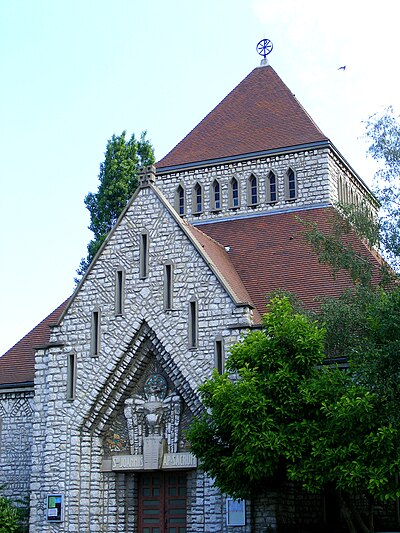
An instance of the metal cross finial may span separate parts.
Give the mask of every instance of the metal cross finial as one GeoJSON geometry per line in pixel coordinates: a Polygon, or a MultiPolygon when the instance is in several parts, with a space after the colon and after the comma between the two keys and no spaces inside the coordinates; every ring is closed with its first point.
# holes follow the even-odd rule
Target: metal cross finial
{"type": "Polygon", "coordinates": [[[258,54],[263,56],[263,60],[261,62],[262,66],[268,64],[266,57],[272,50],[273,46],[272,42],[268,39],[264,39],[258,42],[256,49],[258,54]]]}

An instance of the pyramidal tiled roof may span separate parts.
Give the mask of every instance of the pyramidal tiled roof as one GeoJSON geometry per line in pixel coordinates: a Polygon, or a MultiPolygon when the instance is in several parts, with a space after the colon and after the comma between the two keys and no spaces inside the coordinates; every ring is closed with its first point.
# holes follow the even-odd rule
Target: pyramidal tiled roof
{"type": "Polygon", "coordinates": [[[174,148],[156,164],[158,171],[164,167],[172,167],[192,163],[266,151],[328,140],[270,65],[256,68],[235,88],[174,148]]]}

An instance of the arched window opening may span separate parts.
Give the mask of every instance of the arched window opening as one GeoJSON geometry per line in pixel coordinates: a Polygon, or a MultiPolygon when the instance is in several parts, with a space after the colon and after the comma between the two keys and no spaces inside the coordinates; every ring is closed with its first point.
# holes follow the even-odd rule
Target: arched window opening
{"type": "Polygon", "coordinates": [[[297,188],[296,177],[294,171],[290,168],[287,173],[287,181],[286,185],[287,195],[287,200],[295,200],[297,197],[297,188]]]}
{"type": "Polygon", "coordinates": [[[220,184],[218,180],[214,180],[213,184],[212,185],[212,189],[211,193],[212,193],[211,199],[212,203],[212,209],[215,210],[220,210],[221,208],[221,188],[220,184]]]}
{"type": "Polygon", "coordinates": [[[273,203],[277,202],[277,180],[276,176],[274,172],[270,171],[270,172],[267,179],[268,180],[267,187],[267,200],[269,203],[273,203]]]}
{"type": "Polygon", "coordinates": [[[193,210],[195,214],[199,214],[202,213],[203,209],[203,195],[202,186],[198,183],[197,182],[194,188],[193,209],[193,210]]]}
{"type": "Polygon", "coordinates": [[[238,208],[240,204],[239,191],[239,185],[238,180],[234,177],[233,177],[230,183],[229,198],[229,204],[230,208],[234,209],[238,208]]]}
{"type": "Polygon", "coordinates": [[[249,189],[249,195],[248,201],[249,199],[249,205],[254,205],[258,204],[258,187],[257,178],[253,175],[251,175],[249,179],[248,185],[249,189]]]}
{"type": "Polygon", "coordinates": [[[176,191],[175,200],[175,201],[176,210],[181,217],[185,214],[185,191],[182,185],[179,185],[176,191]]]}

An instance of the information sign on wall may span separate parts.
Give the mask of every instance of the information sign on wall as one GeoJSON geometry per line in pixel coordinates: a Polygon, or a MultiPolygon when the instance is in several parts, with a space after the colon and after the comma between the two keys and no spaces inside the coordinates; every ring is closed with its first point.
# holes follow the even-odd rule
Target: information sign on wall
{"type": "Polygon", "coordinates": [[[232,498],[226,498],[226,517],[228,526],[245,526],[245,500],[236,500],[232,498]]]}
{"type": "Polygon", "coordinates": [[[61,522],[63,519],[63,494],[48,494],[47,497],[46,513],[46,517],[47,521],[52,522],[61,522]]]}

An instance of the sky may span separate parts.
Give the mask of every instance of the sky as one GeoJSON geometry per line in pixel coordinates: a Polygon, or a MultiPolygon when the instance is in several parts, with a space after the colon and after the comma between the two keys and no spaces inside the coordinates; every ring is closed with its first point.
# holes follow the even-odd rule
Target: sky
{"type": "Polygon", "coordinates": [[[366,155],[365,122],[370,115],[381,112],[391,104],[398,113],[400,109],[400,72],[397,68],[399,1],[391,0],[369,3],[359,0],[339,0],[329,3],[312,0],[104,0],[0,0],[0,354],[5,352],[67,298],[74,290],[74,276],[92,235],[88,229],[89,215],[84,204],[85,194],[97,191],[99,167],[109,138],[125,130],[138,136],[145,130],[155,149],[156,159],[161,159],[261,61],[255,50],[258,41],[267,37],[274,44],[269,62],[327,136],[366,183],[370,185],[377,165],[366,155]]]}

